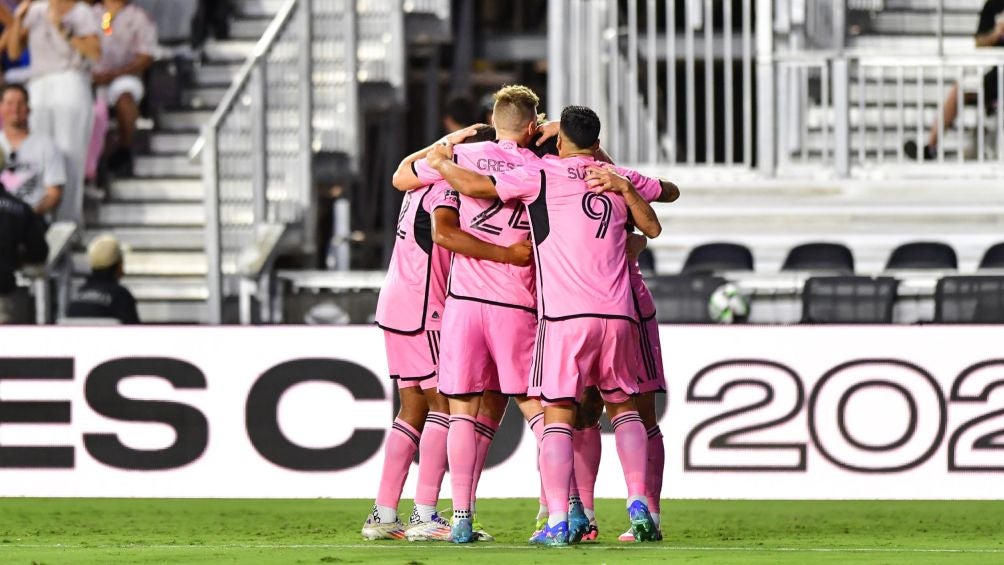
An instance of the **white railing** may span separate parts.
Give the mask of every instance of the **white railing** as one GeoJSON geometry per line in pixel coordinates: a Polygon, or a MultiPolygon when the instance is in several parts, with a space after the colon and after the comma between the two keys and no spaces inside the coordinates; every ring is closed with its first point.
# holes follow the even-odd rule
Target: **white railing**
{"type": "Polygon", "coordinates": [[[745,169],[765,176],[863,176],[917,173],[953,177],[1004,175],[1004,113],[989,111],[1004,97],[1004,74],[994,77],[997,94],[991,96],[982,79],[991,68],[1004,69],[1004,53],[994,49],[945,54],[940,41],[931,40],[929,53],[859,52],[845,48],[847,0],[730,1],[692,0],[552,0],[549,5],[549,113],[555,116],[565,104],[583,104],[593,107],[603,120],[602,142],[616,158],[627,163],[710,168],[714,171],[745,169]],[[955,99],[958,120],[946,124],[944,101],[957,83],[963,93],[955,99]],[[938,133],[934,159],[922,158],[932,128],[938,133]],[[914,160],[906,152],[907,141],[916,144],[920,159],[914,160]]]}
{"type": "Polygon", "coordinates": [[[205,188],[207,275],[210,323],[221,323],[224,274],[245,275],[243,265],[257,263],[247,258],[273,233],[275,224],[302,227],[301,234],[314,233],[312,169],[314,151],[326,150],[341,151],[357,157],[359,124],[357,80],[356,0],[288,0],[278,12],[235,79],[192,151],[193,157],[201,153],[205,188]]]}

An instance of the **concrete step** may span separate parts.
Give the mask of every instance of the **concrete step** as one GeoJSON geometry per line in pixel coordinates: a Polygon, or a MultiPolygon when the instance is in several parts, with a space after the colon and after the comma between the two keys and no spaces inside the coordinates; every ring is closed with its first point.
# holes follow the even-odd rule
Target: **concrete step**
{"type": "Polygon", "coordinates": [[[188,152],[199,137],[198,131],[186,132],[160,132],[155,130],[150,137],[150,152],[155,153],[182,154],[188,152]]]}
{"type": "Polygon", "coordinates": [[[137,226],[202,226],[205,222],[205,211],[202,203],[175,203],[138,202],[134,203],[106,203],[87,213],[88,225],[108,227],[137,226]]]}
{"type": "Polygon", "coordinates": [[[241,65],[235,63],[223,64],[205,64],[197,66],[194,70],[193,77],[193,81],[196,86],[213,86],[228,87],[238,75],[241,65]]]}
{"type": "Polygon", "coordinates": [[[203,54],[206,59],[212,62],[223,63],[235,63],[244,61],[251,55],[255,47],[256,41],[241,40],[214,40],[210,39],[205,45],[203,49],[203,54]]]}
{"type": "MultiPolygon", "coordinates": [[[[121,283],[130,290],[137,301],[190,301],[207,300],[208,294],[205,278],[201,277],[158,277],[126,276],[121,279],[121,283]]],[[[85,281],[85,277],[74,278],[73,286],[76,291],[85,281]]]]}
{"type": "MultiPolygon", "coordinates": [[[[189,251],[163,251],[127,250],[124,255],[123,262],[126,275],[147,277],[176,276],[205,277],[207,270],[206,256],[203,252],[189,251]]],[[[73,265],[75,273],[85,275],[90,271],[85,251],[78,251],[73,254],[73,265]]]]}
{"type": "Polygon", "coordinates": [[[172,301],[139,301],[137,305],[138,313],[141,321],[146,324],[156,323],[163,324],[205,324],[209,322],[208,307],[206,301],[172,301]]]}
{"type": "Polygon", "coordinates": [[[269,17],[246,17],[232,21],[230,28],[230,37],[239,40],[258,40],[263,36],[268,26],[273,19],[269,17]]]}
{"type": "MultiPolygon", "coordinates": [[[[875,14],[871,22],[871,32],[890,35],[899,34],[903,35],[936,34],[938,27],[938,18],[935,11],[895,11],[886,9],[875,14]]],[[[968,12],[945,11],[943,18],[943,30],[946,35],[971,36],[975,33],[979,20],[979,12],[972,13],[968,12]]]]}
{"type": "Polygon", "coordinates": [[[238,0],[233,3],[233,8],[236,15],[245,17],[256,18],[272,17],[280,10],[285,3],[285,0],[238,0]]]}
{"type": "Polygon", "coordinates": [[[884,10],[893,10],[933,11],[938,9],[939,4],[943,4],[946,15],[954,11],[974,13],[978,15],[986,0],[952,0],[948,3],[943,0],[883,0],[884,10]]]}
{"type": "Polygon", "coordinates": [[[130,179],[116,179],[110,184],[110,200],[136,202],[142,201],[179,202],[203,202],[204,189],[201,178],[134,178],[130,179]]]}
{"type": "Polygon", "coordinates": [[[214,112],[210,109],[203,109],[201,110],[173,110],[164,112],[159,115],[157,122],[157,131],[199,131],[203,125],[208,124],[214,112]]]}
{"type": "MultiPolygon", "coordinates": [[[[850,107],[849,122],[854,131],[862,122],[869,128],[876,128],[881,124],[885,126],[887,130],[894,130],[901,122],[907,131],[916,131],[919,116],[924,131],[937,120],[938,113],[936,106],[926,106],[920,110],[914,105],[904,105],[902,115],[894,104],[882,106],[868,106],[862,114],[857,106],[850,107]]],[[[832,129],[834,113],[832,109],[824,109],[820,107],[809,107],[807,123],[810,129],[820,129],[824,123],[832,129]]],[[[964,106],[961,116],[961,122],[967,128],[971,128],[977,125],[980,112],[975,106],[964,106]]],[[[997,117],[983,114],[984,126],[989,126],[996,123],[997,117]]]]}
{"type": "Polygon", "coordinates": [[[135,251],[154,251],[159,250],[170,251],[200,251],[204,249],[205,241],[203,227],[120,227],[112,226],[103,228],[88,230],[84,233],[82,244],[84,248],[96,237],[103,234],[112,234],[126,247],[135,251]]]}
{"type": "Polygon", "coordinates": [[[208,108],[215,109],[222,101],[227,91],[228,87],[224,86],[215,86],[211,87],[204,87],[192,88],[184,90],[181,97],[183,106],[187,108],[196,109],[208,108]]]}
{"type": "Polygon", "coordinates": [[[191,161],[186,154],[170,155],[161,154],[159,155],[145,155],[137,156],[134,161],[134,176],[139,177],[188,177],[193,178],[202,176],[202,163],[191,161]]]}

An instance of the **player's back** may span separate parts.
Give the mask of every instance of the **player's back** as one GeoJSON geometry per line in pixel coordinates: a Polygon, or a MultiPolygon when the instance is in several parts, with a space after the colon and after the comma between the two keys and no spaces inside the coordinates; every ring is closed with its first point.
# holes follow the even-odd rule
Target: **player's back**
{"type": "MultiPolygon", "coordinates": [[[[533,267],[517,267],[507,264],[454,255],[449,284],[449,295],[458,298],[485,301],[532,310],[537,309],[533,267]]],[[[499,199],[481,199],[460,195],[459,206],[460,224],[465,231],[486,242],[505,247],[529,238],[530,226],[524,205],[516,201],[504,202],[499,199]]],[[[532,152],[509,140],[463,144],[454,147],[455,160],[459,166],[487,175],[508,172],[523,166],[528,161],[534,162],[538,160],[532,152]]]]}
{"type": "Polygon", "coordinates": [[[538,179],[524,177],[523,183],[540,183],[536,198],[527,198],[534,239],[538,269],[538,297],[543,318],[551,320],[578,317],[591,317],[636,319],[625,257],[628,211],[624,198],[617,194],[595,194],[585,183],[586,169],[598,163],[590,157],[545,157],[536,168],[524,167],[527,174],[537,173],[538,179]]]}

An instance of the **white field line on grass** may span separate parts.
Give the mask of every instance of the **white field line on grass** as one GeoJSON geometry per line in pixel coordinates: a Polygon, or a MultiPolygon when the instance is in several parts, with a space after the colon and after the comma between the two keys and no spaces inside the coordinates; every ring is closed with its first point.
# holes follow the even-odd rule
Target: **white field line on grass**
{"type": "MultiPolygon", "coordinates": [[[[367,543],[351,544],[261,544],[257,543],[241,544],[114,544],[92,545],[3,543],[0,548],[101,550],[106,549],[193,550],[258,549],[350,549],[407,550],[455,547],[461,550],[540,550],[540,547],[527,544],[507,544],[485,543],[457,545],[444,543],[426,544],[395,544],[391,545],[367,543]]],[[[1004,554],[1004,548],[876,548],[858,547],[848,548],[826,547],[798,547],[702,546],[685,546],[641,544],[626,544],[614,546],[601,546],[589,544],[577,544],[569,547],[579,550],[599,551],[609,549],[636,551],[697,552],[755,552],[826,553],[859,553],[978,554],[1004,554]]]]}

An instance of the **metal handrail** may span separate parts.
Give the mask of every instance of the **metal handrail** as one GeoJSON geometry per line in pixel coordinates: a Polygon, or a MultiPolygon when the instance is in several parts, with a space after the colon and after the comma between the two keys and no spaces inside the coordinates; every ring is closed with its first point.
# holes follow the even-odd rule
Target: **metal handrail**
{"type": "MultiPolygon", "coordinates": [[[[256,44],[252,53],[243,64],[206,126],[216,129],[220,126],[236,102],[241,91],[250,81],[254,68],[260,63],[277,41],[280,32],[292,16],[296,7],[300,0],[287,0],[268,26],[265,32],[256,44]]],[[[188,154],[189,158],[194,160],[200,155],[206,143],[205,135],[200,135],[193,145],[188,154]]]]}

